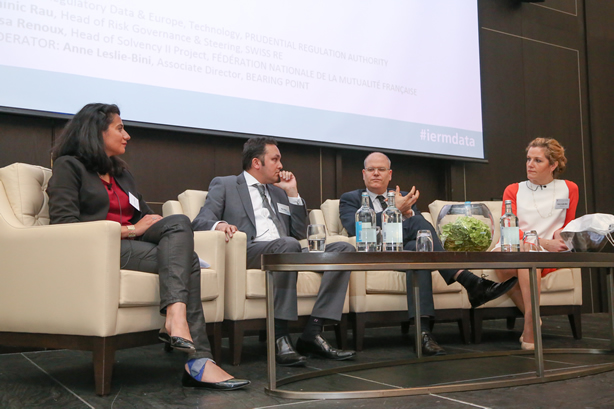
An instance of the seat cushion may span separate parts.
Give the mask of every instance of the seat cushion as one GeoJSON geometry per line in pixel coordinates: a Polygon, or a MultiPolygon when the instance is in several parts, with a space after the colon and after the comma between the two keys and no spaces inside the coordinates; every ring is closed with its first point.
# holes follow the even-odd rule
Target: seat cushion
{"type": "Polygon", "coordinates": [[[563,268],[549,274],[542,278],[541,283],[541,293],[551,293],[565,291],[573,291],[575,287],[574,282],[572,270],[567,268],[563,268]]]}
{"type": "MultiPolygon", "coordinates": [[[[320,287],[322,274],[312,272],[299,272],[297,283],[297,296],[300,298],[316,297],[320,287]]],[[[246,297],[249,299],[260,298],[265,299],[265,272],[258,269],[247,269],[246,288],[246,297]]]]}
{"type": "MultiPolygon", "coordinates": [[[[120,270],[120,294],[119,303],[120,307],[159,306],[160,302],[159,279],[158,274],[127,270],[120,270]]],[[[217,299],[220,291],[217,284],[217,271],[210,269],[201,269],[201,301],[208,301],[217,299]]]]}
{"type": "MultiPolygon", "coordinates": [[[[366,271],[366,294],[407,294],[406,277],[405,272],[393,271],[366,271]]],[[[448,286],[438,272],[432,273],[433,287],[433,294],[454,293],[460,292],[462,287],[457,283],[448,286]]]]}

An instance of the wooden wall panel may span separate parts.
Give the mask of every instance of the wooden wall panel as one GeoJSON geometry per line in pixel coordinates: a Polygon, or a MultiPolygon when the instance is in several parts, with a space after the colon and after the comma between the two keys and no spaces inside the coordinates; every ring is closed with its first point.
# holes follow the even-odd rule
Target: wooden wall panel
{"type": "MultiPolygon", "coordinates": [[[[579,184],[582,196],[579,213],[594,212],[614,213],[614,191],[611,187],[611,164],[614,152],[611,133],[614,128],[614,91],[611,84],[614,74],[614,2],[610,0],[548,0],[543,3],[522,3],[517,0],[479,0],[483,111],[483,119],[487,164],[392,154],[393,182],[406,190],[415,184],[421,193],[419,208],[424,211],[433,199],[471,200],[500,199],[506,185],[526,178],[524,166],[526,143],[537,136],[554,136],[566,146],[569,160],[569,169],[565,176],[579,184]]],[[[132,136],[126,157],[145,197],[159,212],[163,201],[174,198],[185,189],[207,189],[212,178],[219,175],[238,174],[241,170],[241,151],[245,139],[175,131],[155,130],[130,126],[128,130],[132,136]]],[[[300,193],[310,208],[316,208],[325,200],[364,186],[361,173],[366,150],[319,147],[286,141],[280,144],[283,165],[297,175],[300,193]]],[[[66,121],[0,113],[0,167],[17,161],[50,166],[49,148],[66,121]]],[[[589,311],[604,310],[602,272],[592,271],[584,275],[584,310],[589,311]]]]}
{"type": "Polygon", "coordinates": [[[50,153],[54,122],[50,119],[26,116],[5,114],[0,114],[0,168],[16,162],[28,163],[48,167],[51,165],[50,153]]]}

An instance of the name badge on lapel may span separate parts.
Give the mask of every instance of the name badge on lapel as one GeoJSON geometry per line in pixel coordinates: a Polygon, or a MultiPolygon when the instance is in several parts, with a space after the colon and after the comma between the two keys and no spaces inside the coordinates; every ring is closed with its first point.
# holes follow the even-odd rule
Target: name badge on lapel
{"type": "Polygon", "coordinates": [[[139,201],[133,194],[129,192],[129,203],[138,211],[140,211],[140,206],[139,201]]]}
{"type": "Polygon", "coordinates": [[[555,209],[568,209],[570,205],[570,199],[556,199],[555,209]]]}
{"type": "Polygon", "coordinates": [[[279,214],[283,214],[289,216],[291,215],[289,206],[284,204],[278,203],[277,205],[279,214]]]}

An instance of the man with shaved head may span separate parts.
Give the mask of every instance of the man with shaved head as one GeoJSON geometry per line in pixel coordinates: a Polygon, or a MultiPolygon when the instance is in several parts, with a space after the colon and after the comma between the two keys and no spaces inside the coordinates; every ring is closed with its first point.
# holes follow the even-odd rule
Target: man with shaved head
{"type": "MultiPolygon", "coordinates": [[[[392,177],[391,161],[385,154],[378,152],[373,152],[366,157],[362,174],[366,189],[359,189],[343,194],[340,199],[340,219],[349,236],[355,236],[355,214],[362,204],[362,193],[366,191],[369,196],[370,207],[376,212],[376,224],[381,227],[381,216],[383,211],[387,206],[387,197],[388,187],[392,177]]],[[[420,192],[413,186],[409,192],[401,191],[397,184],[395,192],[395,205],[403,215],[403,242],[404,250],[416,251],[416,238],[418,230],[430,230],[432,235],[434,251],[445,251],[432,225],[421,214],[416,205],[420,192]]],[[[502,283],[497,283],[477,276],[467,270],[449,269],[443,269],[438,271],[449,286],[456,281],[466,288],[472,308],[477,307],[504,294],[512,288],[517,281],[515,277],[502,283]]],[[[422,353],[427,356],[446,354],[445,350],[437,344],[429,330],[431,321],[434,316],[434,307],[432,289],[432,279],[430,271],[420,269],[414,277],[418,282],[420,294],[421,328],[422,326],[421,343],[422,353]]],[[[412,271],[408,270],[406,275],[407,283],[407,294],[409,318],[413,319],[415,315],[413,297],[411,286],[412,271]]]]}

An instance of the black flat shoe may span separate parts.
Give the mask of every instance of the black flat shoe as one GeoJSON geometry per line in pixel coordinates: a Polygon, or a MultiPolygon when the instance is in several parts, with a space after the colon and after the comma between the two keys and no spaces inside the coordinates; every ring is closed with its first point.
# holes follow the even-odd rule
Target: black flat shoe
{"type": "Polygon", "coordinates": [[[276,363],[281,366],[304,366],[307,359],[306,357],[301,355],[296,351],[292,345],[290,337],[287,335],[281,337],[276,340],[276,363]]]}
{"type": "Polygon", "coordinates": [[[474,289],[470,291],[467,289],[469,300],[473,309],[499,297],[514,287],[518,281],[517,277],[513,277],[502,283],[497,283],[483,278],[479,278],[479,282],[474,289]]]}
{"type": "Polygon", "coordinates": [[[332,347],[322,336],[318,334],[313,341],[304,341],[303,339],[299,338],[297,342],[297,350],[300,354],[310,356],[316,356],[328,359],[337,360],[345,360],[355,358],[356,352],[352,350],[342,350],[332,347]]]}
{"type": "Polygon", "coordinates": [[[182,384],[185,387],[190,387],[211,389],[218,390],[234,390],[242,388],[252,383],[248,380],[242,379],[237,379],[233,378],[228,380],[215,383],[205,382],[199,381],[190,376],[187,372],[183,371],[182,384]]]}
{"type": "Polygon", "coordinates": [[[196,351],[195,346],[193,342],[188,340],[181,337],[174,337],[169,335],[164,326],[159,332],[158,336],[159,340],[164,342],[174,349],[184,352],[190,353],[196,351]]]}

